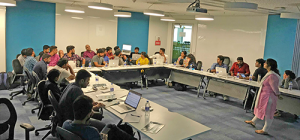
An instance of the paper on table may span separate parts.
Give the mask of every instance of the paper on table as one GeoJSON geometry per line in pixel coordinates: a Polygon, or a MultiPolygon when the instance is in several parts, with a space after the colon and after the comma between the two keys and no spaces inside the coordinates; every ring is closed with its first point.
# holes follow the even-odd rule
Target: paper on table
{"type": "Polygon", "coordinates": [[[134,123],[134,122],[138,123],[140,120],[142,116],[142,115],[139,114],[127,113],[123,120],[123,122],[129,122],[134,123]]]}
{"type": "Polygon", "coordinates": [[[159,132],[164,126],[163,124],[156,122],[151,122],[149,123],[143,128],[140,130],[147,132],[155,134],[159,132]]]}
{"type": "Polygon", "coordinates": [[[92,87],[88,87],[86,88],[82,88],[82,91],[85,93],[94,92],[95,91],[92,87]]]}

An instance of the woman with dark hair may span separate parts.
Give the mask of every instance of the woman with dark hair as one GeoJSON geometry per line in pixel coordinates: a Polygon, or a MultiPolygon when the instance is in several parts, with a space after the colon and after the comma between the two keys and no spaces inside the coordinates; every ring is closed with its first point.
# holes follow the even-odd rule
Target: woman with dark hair
{"type": "Polygon", "coordinates": [[[136,62],[137,65],[138,63],[139,61],[140,63],[140,65],[148,65],[149,63],[149,58],[146,52],[142,52],[141,55],[141,56],[136,62]]]}
{"type": "Polygon", "coordinates": [[[188,63],[184,66],[187,68],[190,68],[191,67],[195,69],[197,68],[196,61],[196,60],[193,54],[191,54],[187,55],[187,59],[186,57],[187,61],[186,63],[188,63]]]}
{"type": "Polygon", "coordinates": [[[292,71],[288,70],[286,70],[283,76],[282,85],[281,83],[281,88],[289,89],[287,88],[289,88],[289,84],[291,81],[293,85],[292,88],[295,89],[299,90],[299,88],[297,82],[295,80],[296,76],[292,71]]]}
{"type": "Polygon", "coordinates": [[[177,64],[182,66],[183,64],[184,66],[184,61],[186,58],[187,52],[186,51],[182,51],[181,53],[181,57],[180,55],[177,61],[177,64]]]}
{"type": "Polygon", "coordinates": [[[273,121],[273,117],[276,110],[277,101],[279,97],[280,94],[279,89],[279,84],[280,76],[279,71],[277,68],[277,62],[273,59],[268,59],[264,64],[264,68],[267,69],[268,73],[262,78],[260,85],[260,89],[257,95],[257,99],[256,99],[254,111],[255,116],[252,120],[248,120],[244,122],[246,123],[255,126],[255,122],[259,119],[263,120],[264,118],[265,120],[265,124],[262,130],[256,130],[255,132],[259,134],[268,134],[268,131],[273,121]]]}

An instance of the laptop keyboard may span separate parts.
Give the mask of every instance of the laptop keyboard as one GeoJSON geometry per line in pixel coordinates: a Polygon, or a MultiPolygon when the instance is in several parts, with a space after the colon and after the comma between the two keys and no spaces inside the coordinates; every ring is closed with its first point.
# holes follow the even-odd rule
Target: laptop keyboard
{"type": "Polygon", "coordinates": [[[124,104],[123,104],[119,106],[125,110],[133,110],[131,108],[124,104]]]}

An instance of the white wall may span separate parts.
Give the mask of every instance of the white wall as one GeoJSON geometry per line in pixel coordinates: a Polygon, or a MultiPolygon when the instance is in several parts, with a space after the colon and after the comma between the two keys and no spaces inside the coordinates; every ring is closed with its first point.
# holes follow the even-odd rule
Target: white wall
{"type": "Polygon", "coordinates": [[[236,58],[240,56],[244,58],[244,62],[249,63],[251,73],[253,74],[255,70],[255,60],[259,58],[263,58],[265,42],[267,23],[268,16],[217,16],[214,21],[203,21],[198,23],[197,45],[196,50],[196,57],[197,61],[202,61],[204,70],[210,68],[213,63],[216,63],[218,54],[219,55],[229,56],[232,62],[236,62],[236,58]]]}
{"type": "Polygon", "coordinates": [[[74,45],[75,47],[76,54],[80,55],[80,52],[85,51],[85,45],[88,44],[91,46],[92,50],[96,51],[96,48],[105,48],[108,46],[114,47],[117,43],[117,19],[113,15],[114,11],[107,11],[93,10],[86,8],[86,14],[72,14],[64,12],[65,5],[60,4],[56,4],[57,13],[56,18],[56,34],[55,39],[56,45],[59,50],[66,52],[66,47],[69,45],[74,45]],[[84,19],[74,19],[70,17],[80,17],[84,19]]]}
{"type": "Polygon", "coordinates": [[[5,28],[6,18],[5,14],[6,12],[5,8],[1,8],[0,6],[0,50],[1,48],[0,55],[0,60],[3,60],[1,61],[0,62],[0,72],[5,72],[6,70],[6,49],[5,45],[6,47],[5,38],[5,28]]]}
{"type": "Polygon", "coordinates": [[[156,17],[150,16],[149,23],[149,27],[148,44],[148,55],[152,55],[160,50],[160,48],[165,48],[166,50],[166,54],[170,56],[169,51],[168,52],[169,47],[167,47],[168,33],[168,22],[161,21],[159,17],[156,17]],[[161,45],[160,46],[156,46],[155,43],[155,38],[156,36],[160,36],[161,41],[161,45]]]}

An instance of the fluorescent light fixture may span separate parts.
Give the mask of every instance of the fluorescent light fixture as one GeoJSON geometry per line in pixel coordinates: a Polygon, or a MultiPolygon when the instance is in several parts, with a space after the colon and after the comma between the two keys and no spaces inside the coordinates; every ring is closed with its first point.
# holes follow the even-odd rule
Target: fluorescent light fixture
{"type": "Polygon", "coordinates": [[[198,20],[210,21],[214,20],[214,16],[208,15],[197,15],[196,14],[195,19],[198,20]]]}
{"type": "Polygon", "coordinates": [[[226,4],[225,2],[224,9],[226,10],[241,11],[257,10],[258,6],[259,5],[255,3],[239,2],[227,2],[226,4]]]}
{"type": "Polygon", "coordinates": [[[164,16],[164,12],[162,11],[155,10],[151,10],[147,9],[146,11],[145,9],[143,13],[146,15],[155,16],[164,16]]]}
{"type": "Polygon", "coordinates": [[[114,16],[117,17],[131,17],[131,13],[129,12],[114,12],[114,16]]]}
{"type": "Polygon", "coordinates": [[[300,19],[300,13],[281,13],[280,16],[280,18],[284,18],[295,19],[300,19]]]}
{"type": "Polygon", "coordinates": [[[88,3],[88,7],[92,9],[103,10],[113,10],[113,5],[104,3],[90,2],[88,3]]]}
{"type": "Polygon", "coordinates": [[[0,0],[0,6],[16,6],[16,1],[12,0],[0,0]]]}
{"type": "Polygon", "coordinates": [[[70,18],[77,19],[82,19],[84,18],[78,17],[72,17],[70,18]]]}
{"type": "Polygon", "coordinates": [[[85,13],[84,9],[79,7],[76,7],[66,6],[65,10],[66,12],[77,13],[85,13]]]}
{"type": "Polygon", "coordinates": [[[164,21],[175,21],[175,19],[171,17],[161,17],[161,19],[159,20],[164,21]]]}

